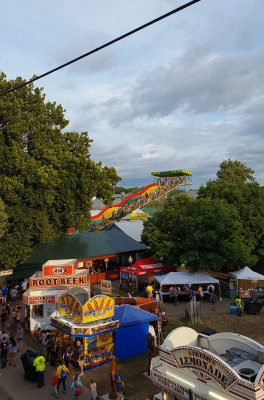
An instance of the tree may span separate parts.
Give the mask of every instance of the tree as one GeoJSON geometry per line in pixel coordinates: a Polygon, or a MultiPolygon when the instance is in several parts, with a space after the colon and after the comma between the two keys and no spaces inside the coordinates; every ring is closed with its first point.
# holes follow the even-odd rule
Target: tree
{"type": "Polygon", "coordinates": [[[0,236],[1,238],[4,234],[7,224],[7,216],[5,212],[4,204],[1,198],[0,199],[0,236]]]}
{"type": "MultiPolygon", "coordinates": [[[[0,264],[5,267],[10,267],[25,260],[35,244],[48,242],[58,237],[66,234],[67,228],[74,226],[81,231],[88,229],[90,221],[90,213],[92,206],[91,199],[95,196],[101,196],[106,204],[111,204],[115,186],[120,179],[117,175],[115,169],[104,166],[91,160],[89,151],[91,143],[87,132],[65,132],[67,124],[62,106],[46,101],[41,89],[28,85],[0,99],[0,195],[4,201],[8,218],[8,227],[6,233],[0,240],[0,264]]],[[[21,78],[11,81],[7,81],[4,74],[0,74],[0,91],[3,92],[23,82],[21,78]]]]}
{"type": "Polygon", "coordinates": [[[246,183],[246,181],[254,181],[254,175],[253,177],[254,172],[255,171],[250,168],[249,168],[244,164],[237,160],[233,161],[230,159],[226,160],[225,160],[220,164],[220,168],[217,174],[218,182],[223,183],[246,183]]]}
{"type": "Polygon", "coordinates": [[[199,271],[224,267],[229,268],[236,265],[250,261],[250,249],[245,244],[242,239],[242,231],[243,227],[239,220],[237,211],[234,207],[228,206],[227,202],[223,199],[203,199],[195,200],[186,195],[174,195],[169,198],[162,211],[155,213],[154,217],[145,222],[142,237],[143,242],[150,247],[149,251],[151,256],[158,259],[162,256],[168,264],[175,265],[187,264],[188,268],[193,271],[199,271]]]}

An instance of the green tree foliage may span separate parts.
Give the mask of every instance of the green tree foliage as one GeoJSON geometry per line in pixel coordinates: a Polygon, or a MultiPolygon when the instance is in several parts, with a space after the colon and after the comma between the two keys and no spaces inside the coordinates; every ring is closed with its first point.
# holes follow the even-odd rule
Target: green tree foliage
{"type": "Polygon", "coordinates": [[[2,237],[4,235],[6,227],[7,227],[7,216],[5,212],[4,204],[1,198],[0,199],[0,237],[2,237]]]}
{"type": "Polygon", "coordinates": [[[237,160],[233,161],[229,159],[228,160],[224,160],[220,165],[220,169],[217,173],[218,182],[225,183],[229,182],[230,183],[246,183],[246,181],[254,181],[254,175],[253,177],[254,172],[255,171],[250,168],[249,168],[243,163],[237,160]]]}
{"type": "Polygon", "coordinates": [[[192,270],[198,271],[202,270],[223,268],[227,270],[235,267],[248,265],[252,266],[264,259],[264,189],[258,183],[253,181],[253,176],[248,176],[254,171],[238,162],[234,162],[234,174],[230,169],[231,162],[227,166],[228,174],[224,173],[223,162],[220,167],[223,175],[215,181],[209,181],[206,186],[201,186],[196,201],[185,195],[175,195],[169,198],[163,209],[155,213],[154,217],[149,219],[144,225],[144,230],[142,236],[143,242],[150,247],[149,254],[158,260],[162,256],[167,263],[177,265],[184,263],[192,270]],[[242,165],[247,174],[241,173],[239,178],[233,180],[234,176],[238,176],[237,169],[238,163],[242,165]]]}
{"type": "Polygon", "coordinates": [[[247,261],[248,250],[241,239],[242,226],[238,219],[237,210],[233,207],[229,207],[225,200],[216,199],[218,200],[203,199],[195,200],[186,195],[174,195],[169,198],[162,211],[155,213],[153,218],[149,219],[145,224],[142,239],[144,243],[150,246],[150,254],[158,260],[161,256],[168,264],[175,265],[187,264],[188,268],[193,271],[200,271],[208,269],[217,269],[220,265],[228,268],[234,265],[234,262],[239,263],[243,258],[243,263],[247,261]]]}
{"type": "MultiPolygon", "coordinates": [[[[8,217],[8,228],[5,234],[0,240],[0,264],[5,267],[10,267],[25,260],[33,246],[38,243],[46,243],[66,233],[68,227],[73,226],[82,231],[88,228],[90,220],[91,200],[93,196],[101,196],[106,204],[111,204],[115,186],[119,180],[114,168],[103,167],[101,163],[96,163],[91,160],[89,150],[92,142],[89,138],[87,132],[68,132],[64,130],[68,124],[62,106],[45,100],[45,96],[40,88],[35,88],[31,85],[22,88],[0,99],[0,195],[3,199],[8,217]]],[[[0,92],[3,92],[23,82],[21,78],[11,81],[7,81],[3,73],[0,77],[0,92]]]]}

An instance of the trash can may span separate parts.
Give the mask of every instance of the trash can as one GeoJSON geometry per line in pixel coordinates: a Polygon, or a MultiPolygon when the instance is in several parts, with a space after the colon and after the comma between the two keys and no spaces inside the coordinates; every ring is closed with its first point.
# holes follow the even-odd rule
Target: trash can
{"type": "Polygon", "coordinates": [[[230,314],[237,315],[237,307],[236,303],[232,303],[234,302],[230,303],[230,314]]]}
{"type": "Polygon", "coordinates": [[[244,302],[244,311],[248,314],[259,314],[263,306],[263,304],[262,302],[252,301],[249,300],[244,302]]]}
{"type": "Polygon", "coordinates": [[[23,365],[24,371],[24,378],[25,380],[29,380],[33,382],[37,382],[37,374],[33,365],[33,363],[35,359],[38,355],[34,352],[30,350],[28,350],[23,354],[21,356],[21,360],[23,365]]]}

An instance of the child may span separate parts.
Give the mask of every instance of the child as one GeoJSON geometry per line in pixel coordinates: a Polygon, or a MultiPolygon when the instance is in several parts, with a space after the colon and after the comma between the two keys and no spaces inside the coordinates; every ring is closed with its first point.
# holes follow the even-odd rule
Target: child
{"type": "Polygon", "coordinates": [[[54,394],[57,399],[58,397],[58,378],[55,370],[53,373],[52,379],[52,383],[51,384],[53,387],[54,394]]]}
{"type": "Polygon", "coordinates": [[[92,400],[96,400],[97,398],[96,382],[92,379],[91,380],[90,386],[91,398],[92,400]]]}
{"type": "Polygon", "coordinates": [[[121,398],[121,400],[123,399],[123,394],[124,382],[123,378],[120,373],[120,371],[118,371],[118,375],[117,373],[114,378],[115,378],[116,387],[116,391],[118,394],[118,398],[121,398]]]}

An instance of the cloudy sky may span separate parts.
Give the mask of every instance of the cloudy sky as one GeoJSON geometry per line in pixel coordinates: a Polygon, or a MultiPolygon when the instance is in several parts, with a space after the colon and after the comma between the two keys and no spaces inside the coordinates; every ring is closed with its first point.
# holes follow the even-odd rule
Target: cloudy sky
{"type": "MultiPolygon", "coordinates": [[[[47,77],[35,83],[43,87],[48,99],[62,105],[66,110],[66,118],[71,120],[67,130],[87,131],[94,141],[91,150],[93,159],[109,166],[114,166],[123,180],[121,184],[126,186],[146,184],[152,181],[150,172],[174,169],[184,169],[192,171],[194,188],[213,178],[221,161],[228,158],[240,160],[255,170],[255,178],[264,185],[264,89],[264,0],[203,0],[198,3],[138,33],[47,77]]],[[[19,75],[28,80],[35,74],[39,75],[82,54],[183,4],[183,0],[93,0],[9,0],[1,4],[0,49],[0,68],[10,80],[19,75]]]]}

